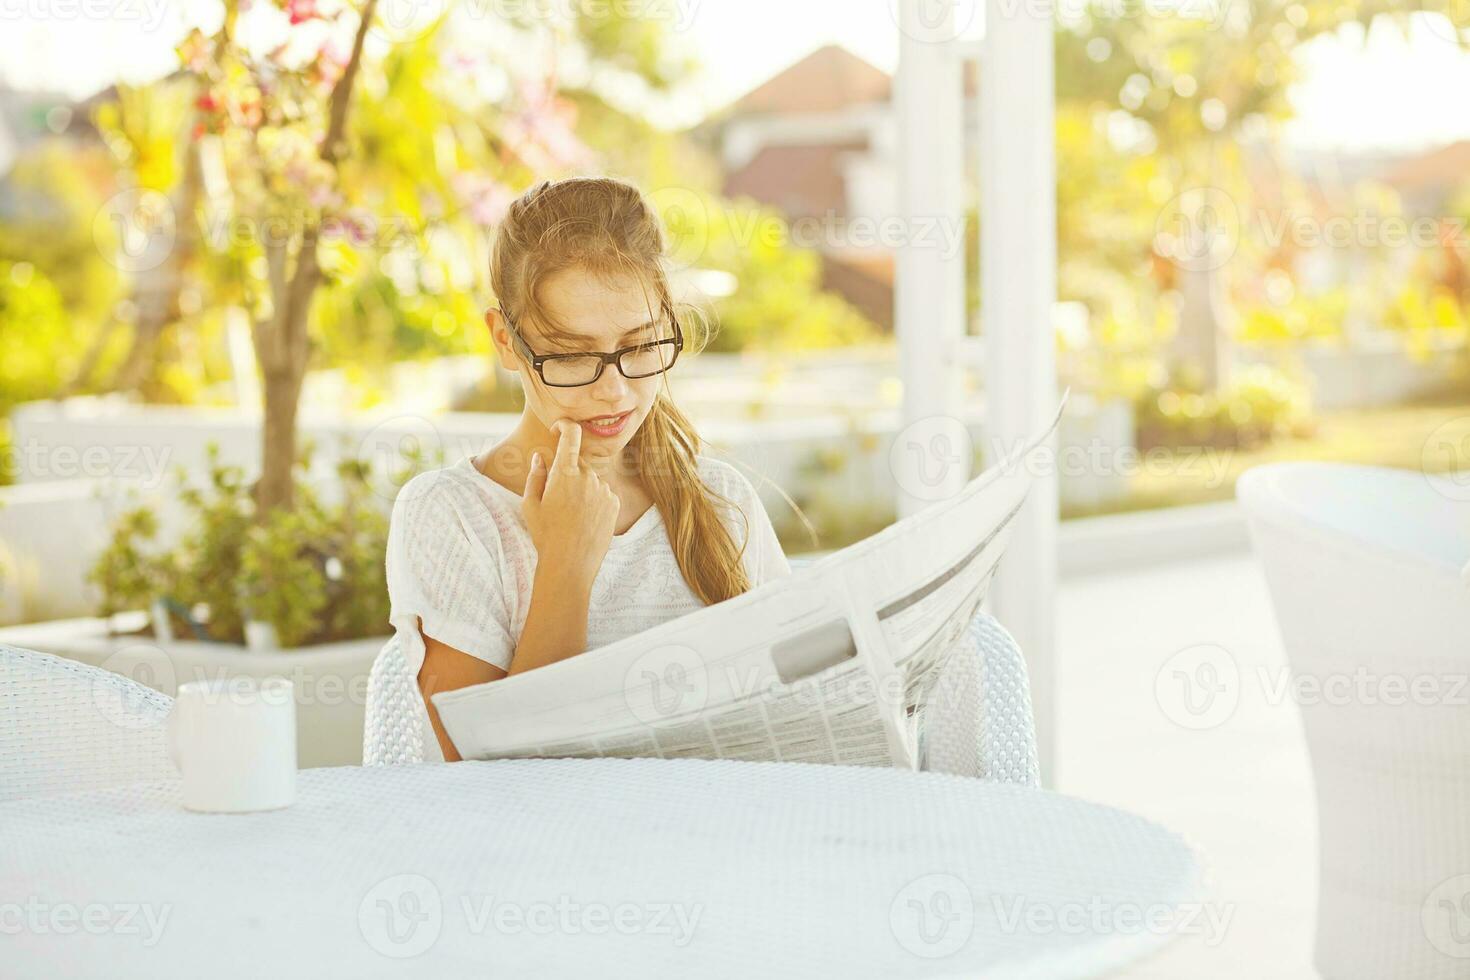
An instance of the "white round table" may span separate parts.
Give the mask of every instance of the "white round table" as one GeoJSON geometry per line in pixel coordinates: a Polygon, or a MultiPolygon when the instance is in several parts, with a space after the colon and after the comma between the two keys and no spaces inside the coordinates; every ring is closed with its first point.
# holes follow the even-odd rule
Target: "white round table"
{"type": "Polygon", "coordinates": [[[0,941],[6,975],[100,977],[637,977],[1097,976],[1145,954],[1188,924],[1182,912],[1200,897],[1199,867],[1179,838],[1140,817],[1048,792],[945,775],[850,767],[681,760],[530,760],[301,770],[297,802],[287,809],[246,815],[197,814],[180,809],[175,780],[0,804],[0,941]]]}

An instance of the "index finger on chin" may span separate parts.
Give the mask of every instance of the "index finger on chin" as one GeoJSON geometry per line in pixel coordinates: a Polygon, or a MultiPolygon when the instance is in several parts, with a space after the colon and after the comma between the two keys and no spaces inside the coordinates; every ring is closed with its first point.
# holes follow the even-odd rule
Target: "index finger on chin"
{"type": "Polygon", "coordinates": [[[557,428],[560,434],[553,466],[575,471],[579,462],[580,445],[582,432],[580,425],[567,419],[560,419],[557,423],[557,428]]]}

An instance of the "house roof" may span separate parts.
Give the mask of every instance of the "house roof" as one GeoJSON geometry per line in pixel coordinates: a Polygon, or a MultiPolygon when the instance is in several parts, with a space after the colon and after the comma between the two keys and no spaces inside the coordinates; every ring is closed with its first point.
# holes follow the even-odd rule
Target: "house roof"
{"type": "Polygon", "coordinates": [[[838,44],[828,44],[812,52],[778,73],[727,107],[725,114],[736,115],[757,114],[782,114],[827,112],[853,105],[886,101],[890,96],[892,81],[890,75],[838,44]]]}
{"type": "MultiPolygon", "coordinates": [[[[892,96],[893,76],[840,45],[833,43],[818,48],[768,79],[716,114],[720,118],[759,114],[788,115],[831,112],[856,105],[887,102],[892,96]]],[[[966,59],[962,69],[963,92],[973,96],[978,89],[978,67],[974,61],[966,59]]]]}
{"type": "Polygon", "coordinates": [[[723,190],[725,197],[747,196],[779,208],[792,218],[825,214],[830,211],[841,216],[847,212],[845,185],[840,159],[843,154],[867,150],[866,139],[839,143],[800,145],[772,145],[761,148],[746,165],[728,175],[723,190]]]}
{"type": "Polygon", "coordinates": [[[1470,140],[1462,140],[1429,152],[1408,158],[1390,170],[1386,177],[1387,182],[1399,188],[1409,190],[1429,188],[1453,188],[1470,179],[1470,140]]]}
{"type": "Polygon", "coordinates": [[[838,255],[827,252],[822,255],[823,269],[821,281],[824,289],[839,294],[883,330],[891,332],[894,326],[894,256],[890,253],[876,252],[865,256],[854,253],[838,255]]]}

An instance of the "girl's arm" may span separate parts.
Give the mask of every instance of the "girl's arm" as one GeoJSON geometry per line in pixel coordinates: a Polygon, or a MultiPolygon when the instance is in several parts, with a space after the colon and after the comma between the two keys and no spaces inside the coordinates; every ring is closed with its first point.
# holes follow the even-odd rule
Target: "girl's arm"
{"type": "MultiPolygon", "coordinates": [[[[611,541],[619,506],[617,496],[594,471],[580,465],[581,427],[570,420],[560,419],[554,424],[558,435],[556,455],[549,471],[538,453],[534,455],[521,506],[538,556],[527,619],[508,668],[511,675],[574,656],[585,650],[591,588],[611,541]]],[[[458,761],[461,757],[443,729],[429,694],[507,677],[507,672],[425,636],[426,653],[418,680],[431,721],[447,761],[458,761]]]]}
{"type": "Polygon", "coordinates": [[[507,673],[502,669],[430,637],[424,634],[425,654],[417,679],[431,723],[446,762],[460,761],[461,757],[441,723],[437,710],[430,697],[434,693],[456,689],[503,678],[507,673]]]}
{"type": "Polygon", "coordinates": [[[460,761],[461,757],[442,725],[430,694],[496,680],[576,655],[585,649],[591,587],[592,583],[574,572],[551,564],[542,564],[537,567],[526,623],[512,658],[508,672],[424,634],[425,656],[417,680],[445,761],[460,761]]]}

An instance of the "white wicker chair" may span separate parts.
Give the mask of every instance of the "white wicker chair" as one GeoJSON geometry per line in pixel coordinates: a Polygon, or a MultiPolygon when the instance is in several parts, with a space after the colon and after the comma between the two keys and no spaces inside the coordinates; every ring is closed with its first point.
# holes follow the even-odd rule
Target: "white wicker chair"
{"type": "Polygon", "coordinates": [[[0,644],[0,801],[83,791],[170,777],[177,774],[166,750],[165,724],[173,699],[113,672],[52,655],[0,644]]]}
{"type": "Polygon", "coordinates": [[[1460,502],[1463,488],[1411,471],[1322,463],[1288,463],[1257,467],[1241,476],[1237,489],[1269,587],[1291,669],[1298,678],[1348,678],[1350,686],[1322,687],[1323,696],[1302,700],[1301,715],[1314,771],[1320,834],[1320,886],[1315,958],[1318,971],[1329,980],[1396,978],[1432,980],[1470,977],[1470,960],[1455,957],[1470,951],[1464,930],[1464,875],[1470,874],[1470,715],[1463,681],[1470,668],[1470,590],[1460,574],[1470,556],[1470,504],[1460,502]],[[1358,690],[1357,676],[1384,681],[1358,690]]]}
{"type": "MultiPolygon", "coordinates": [[[[993,617],[979,611],[961,638],[973,651],[973,656],[955,658],[938,683],[942,693],[922,720],[924,769],[1038,787],[1039,767],[1025,661],[1015,641],[993,617]]],[[[425,737],[422,698],[395,637],[389,640],[372,665],[367,690],[363,754],[363,765],[424,763],[425,737]]]]}

